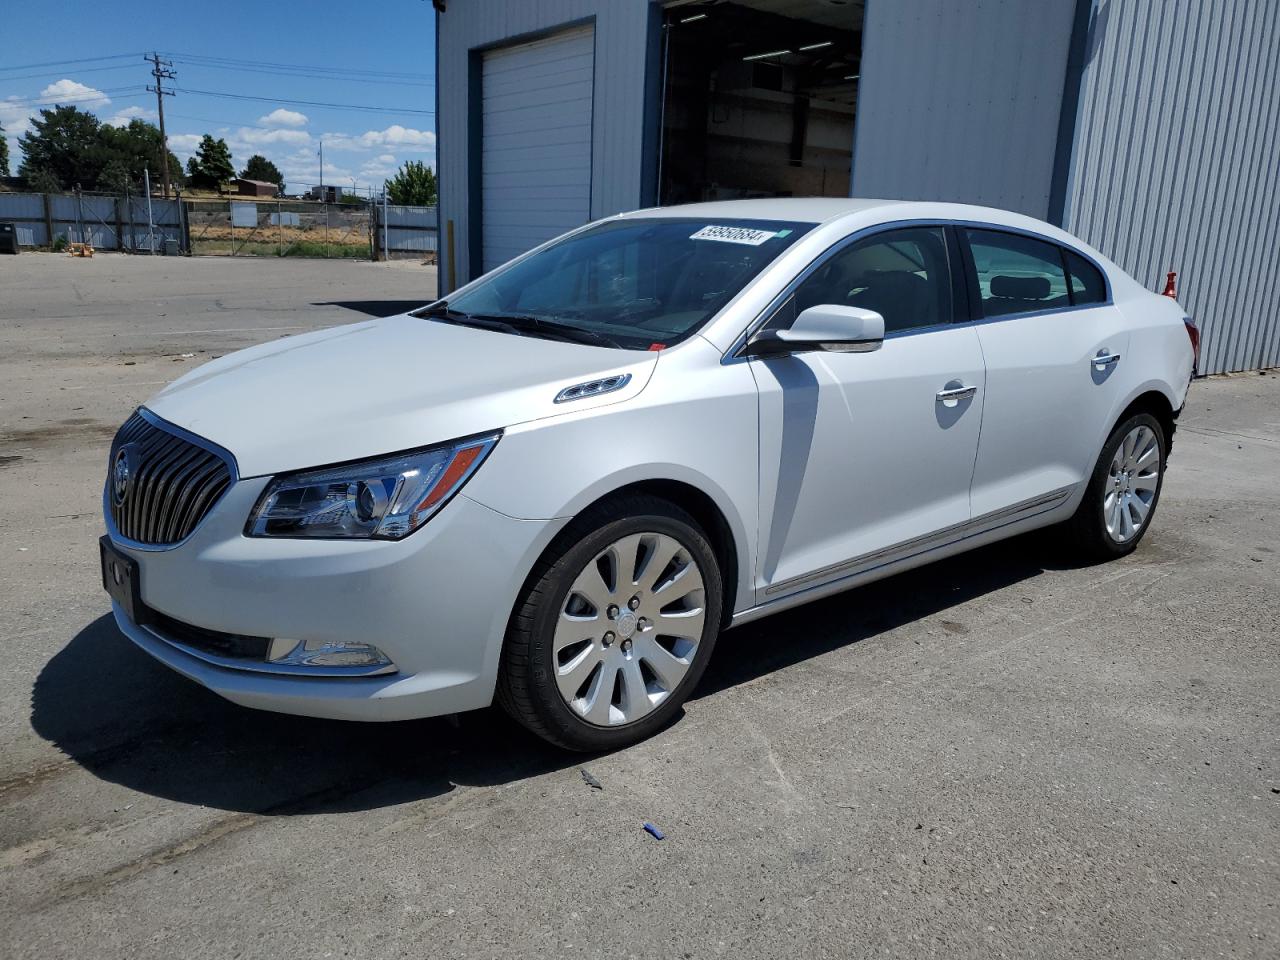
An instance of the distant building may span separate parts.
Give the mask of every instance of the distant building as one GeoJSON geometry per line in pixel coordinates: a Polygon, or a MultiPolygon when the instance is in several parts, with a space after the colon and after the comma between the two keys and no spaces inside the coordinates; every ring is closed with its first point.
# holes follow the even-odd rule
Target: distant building
{"type": "Polygon", "coordinates": [[[322,186],[312,186],[307,195],[309,199],[329,203],[339,203],[341,195],[341,188],[334,185],[324,185],[322,186]]]}
{"type": "Polygon", "coordinates": [[[280,185],[268,182],[243,178],[234,178],[230,183],[236,195],[258,197],[275,197],[280,190],[280,185]]]}

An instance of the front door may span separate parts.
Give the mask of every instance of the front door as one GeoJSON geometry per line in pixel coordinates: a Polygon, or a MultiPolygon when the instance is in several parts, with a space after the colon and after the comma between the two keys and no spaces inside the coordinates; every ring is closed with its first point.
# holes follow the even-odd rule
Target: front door
{"type": "Polygon", "coordinates": [[[985,371],[978,335],[972,324],[957,325],[955,249],[943,227],[909,227],[871,234],[834,251],[804,278],[767,325],[784,328],[807,306],[831,303],[874,309],[886,318],[886,339],[880,350],[869,353],[808,353],[750,361],[760,395],[760,535],[757,565],[757,602],[765,602],[925,549],[934,534],[966,523],[971,517],[969,496],[984,401],[985,371]]]}

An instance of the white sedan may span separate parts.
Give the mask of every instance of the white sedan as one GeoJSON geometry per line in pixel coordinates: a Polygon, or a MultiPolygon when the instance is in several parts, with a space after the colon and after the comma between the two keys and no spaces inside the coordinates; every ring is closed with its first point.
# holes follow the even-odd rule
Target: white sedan
{"type": "Polygon", "coordinates": [[[1174,427],[1194,369],[1198,332],[1174,300],[1153,294],[1077,238],[1029,217],[969,205],[782,198],[643,210],[610,218],[551,241],[421,310],[267,343],[208,363],[160,391],[123,425],[112,446],[104,499],[103,576],[119,627],[146,651],[193,680],[244,706],[322,717],[391,721],[501,705],[532,731],[566,748],[597,751],[636,741],[671,721],[698,682],[721,630],[1036,527],[1060,524],[1084,553],[1102,559],[1132,552],[1153,519],[1174,427]]]}

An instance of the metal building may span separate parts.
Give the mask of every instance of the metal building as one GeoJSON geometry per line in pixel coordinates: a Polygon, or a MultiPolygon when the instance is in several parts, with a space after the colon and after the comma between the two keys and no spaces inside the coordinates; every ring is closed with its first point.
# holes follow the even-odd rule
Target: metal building
{"type": "Polygon", "coordinates": [[[442,289],[448,291],[530,247],[587,220],[653,204],[768,195],[845,195],[954,200],[1009,208],[1058,223],[1092,243],[1154,289],[1162,288],[1166,270],[1178,271],[1179,298],[1203,327],[1202,374],[1280,364],[1280,0],[690,0],[437,0],[437,115],[442,289]]]}

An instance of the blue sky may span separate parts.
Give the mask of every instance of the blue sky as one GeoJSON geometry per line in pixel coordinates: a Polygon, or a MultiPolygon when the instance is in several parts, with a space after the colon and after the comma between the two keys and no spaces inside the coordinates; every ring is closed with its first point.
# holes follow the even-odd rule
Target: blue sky
{"type": "Polygon", "coordinates": [[[166,126],[171,149],[185,162],[204,132],[227,139],[239,170],[253,153],[262,153],[282,170],[293,192],[320,181],[319,142],[324,142],[324,182],[358,190],[375,189],[407,158],[435,164],[434,13],[430,0],[382,0],[370,6],[314,0],[304,4],[269,4],[225,0],[216,4],[121,1],[6,4],[0,54],[0,121],[9,139],[13,173],[21,159],[18,138],[40,107],[63,101],[90,110],[106,122],[125,123],[135,115],[155,122],[156,100],[144,87],[152,81],[141,53],[156,50],[174,62],[176,95],[165,99],[166,126]]]}

